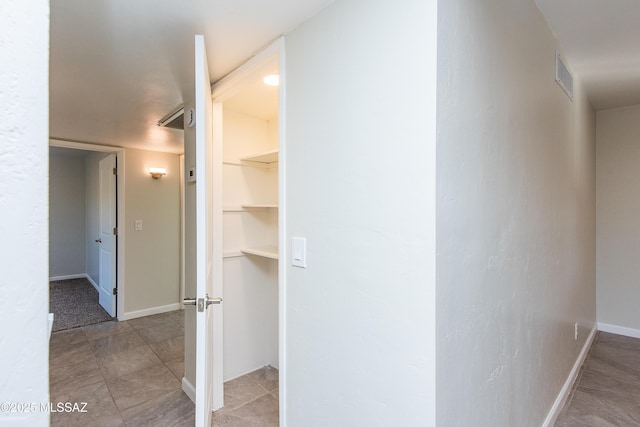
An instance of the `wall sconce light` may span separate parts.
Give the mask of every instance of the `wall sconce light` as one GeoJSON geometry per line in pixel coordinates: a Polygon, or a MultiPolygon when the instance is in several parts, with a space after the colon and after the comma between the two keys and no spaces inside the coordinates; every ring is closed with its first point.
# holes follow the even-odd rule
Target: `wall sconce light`
{"type": "Polygon", "coordinates": [[[158,179],[165,175],[166,175],[166,168],[161,168],[151,167],[153,168],[149,168],[149,172],[153,179],[158,179]]]}

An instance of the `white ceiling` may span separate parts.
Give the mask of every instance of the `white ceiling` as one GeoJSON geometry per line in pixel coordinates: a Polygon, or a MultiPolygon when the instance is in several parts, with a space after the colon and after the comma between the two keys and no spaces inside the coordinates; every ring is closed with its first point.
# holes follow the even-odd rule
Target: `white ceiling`
{"type": "Polygon", "coordinates": [[[193,96],[193,56],[194,34],[205,35],[211,77],[214,82],[240,65],[275,38],[291,30],[329,4],[332,0],[141,0],[131,1],[109,0],[51,0],[50,115],[50,138],[181,153],[183,149],[183,131],[156,126],[160,119],[193,96]]]}
{"type": "Polygon", "coordinates": [[[538,6],[561,45],[571,70],[583,83],[593,107],[597,110],[640,104],[640,0],[535,0],[538,6]]]}
{"type": "Polygon", "coordinates": [[[278,74],[278,66],[277,57],[275,57],[244,78],[242,87],[228,99],[224,101],[224,109],[229,109],[249,115],[253,117],[265,120],[271,120],[277,118],[278,112],[278,88],[273,86],[266,85],[263,80],[266,75],[274,74],[278,74]]]}
{"type": "MultiPolygon", "coordinates": [[[[191,97],[193,82],[193,34],[205,34],[211,78],[214,82],[240,65],[272,40],[294,28],[329,4],[333,0],[90,0],[51,0],[50,117],[50,136],[57,139],[176,152],[183,152],[183,131],[156,126],[159,120],[191,97]]],[[[535,0],[561,45],[571,71],[584,83],[593,106],[597,110],[640,103],[640,0],[535,0]]],[[[261,87],[264,96],[252,95],[250,106],[256,115],[266,107],[274,111],[277,105],[268,95],[268,89],[261,87]]],[[[238,110],[248,101],[249,95],[238,94],[228,106],[238,110]]]]}

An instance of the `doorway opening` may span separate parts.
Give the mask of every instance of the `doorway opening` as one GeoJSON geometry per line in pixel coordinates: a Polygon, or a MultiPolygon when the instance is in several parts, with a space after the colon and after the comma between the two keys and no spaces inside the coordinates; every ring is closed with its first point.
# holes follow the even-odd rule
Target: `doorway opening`
{"type": "Polygon", "coordinates": [[[118,192],[118,184],[117,165],[122,163],[123,153],[121,149],[51,139],[50,144],[50,284],[50,298],[53,315],[53,331],[59,331],[111,320],[121,315],[122,300],[121,291],[123,263],[122,257],[123,237],[118,229],[122,215],[122,192],[118,192]]]}
{"type": "Polygon", "coordinates": [[[222,157],[213,166],[220,169],[223,186],[221,208],[223,245],[222,249],[224,310],[223,334],[224,350],[223,377],[225,402],[223,412],[214,412],[213,419],[234,414],[241,417],[244,412],[260,411],[261,420],[270,425],[277,425],[280,411],[279,386],[283,371],[280,362],[280,293],[281,276],[279,262],[282,252],[280,248],[282,198],[280,190],[282,179],[279,120],[281,86],[278,78],[281,70],[280,44],[276,42],[213,87],[214,119],[221,127],[214,135],[214,145],[221,144],[222,157]],[[252,390],[252,395],[238,396],[235,390],[252,390]]]}
{"type": "Polygon", "coordinates": [[[186,280],[187,295],[197,294],[183,301],[194,308],[185,311],[185,325],[195,325],[195,331],[185,328],[185,372],[182,389],[195,402],[197,427],[209,423],[227,424],[228,418],[242,418],[247,412],[269,425],[278,425],[284,403],[280,396],[280,384],[285,372],[281,350],[284,346],[283,307],[284,272],[281,266],[286,248],[279,243],[283,234],[284,172],[280,164],[284,139],[278,128],[284,90],[282,79],[279,86],[267,86],[264,81],[265,76],[279,73],[283,68],[283,39],[274,42],[243,65],[210,87],[203,38],[196,35],[195,127],[191,130],[185,128],[185,205],[196,221],[185,221],[187,242],[193,240],[195,252],[188,256],[185,273],[194,277],[186,280]],[[254,391],[249,401],[237,395],[246,385],[254,391]]]}

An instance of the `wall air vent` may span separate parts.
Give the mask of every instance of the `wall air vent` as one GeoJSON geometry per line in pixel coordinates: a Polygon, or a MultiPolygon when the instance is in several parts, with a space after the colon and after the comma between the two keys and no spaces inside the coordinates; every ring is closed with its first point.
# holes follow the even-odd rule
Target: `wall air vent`
{"type": "Polygon", "coordinates": [[[184,110],[183,105],[176,110],[166,116],[159,121],[157,125],[161,127],[168,127],[170,128],[184,130],[184,110]]]}
{"type": "Polygon", "coordinates": [[[560,55],[556,50],[556,61],[555,80],[564,91],[573,102],[573,77],[560,56],[560,55]]]}

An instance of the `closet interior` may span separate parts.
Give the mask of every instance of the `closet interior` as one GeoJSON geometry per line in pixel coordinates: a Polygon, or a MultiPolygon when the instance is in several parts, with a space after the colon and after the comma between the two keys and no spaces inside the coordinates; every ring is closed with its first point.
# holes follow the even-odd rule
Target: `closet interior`
{"type": "Polygon", "coordinates": [[[222,102],[222,133],[223,227],[224,357],[224,382],[265,366],[278,367],[278,201],[278,160],[278,86],[265,83],[265,76],[278,76],[278,61],[276,55],[245,77],[222,102]]]}

